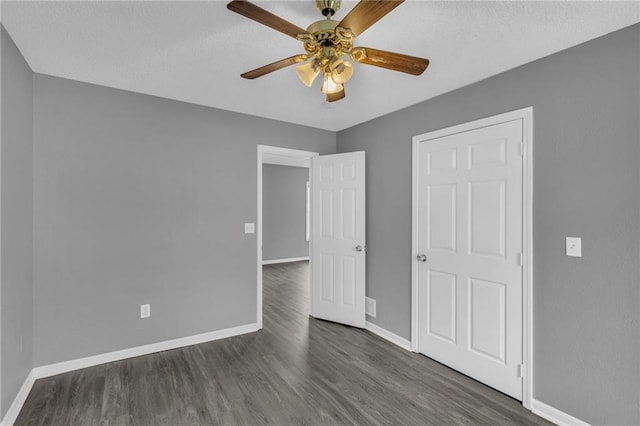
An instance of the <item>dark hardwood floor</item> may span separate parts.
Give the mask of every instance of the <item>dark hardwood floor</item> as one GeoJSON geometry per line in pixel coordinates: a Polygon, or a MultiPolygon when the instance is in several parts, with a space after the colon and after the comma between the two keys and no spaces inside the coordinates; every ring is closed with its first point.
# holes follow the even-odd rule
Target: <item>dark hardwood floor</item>
{"type": "Polygon", "coordinates": [[[408,352],[368,332],[308,317],[308,262],[264,266],[264,328],[260,332],[111,363],[41,379],[36,382],[17,420],[16,425],[192,425],[196,424],[249,425],[357,424],[362,425],[388,424],[407,425],[478,424],[492,425],[549,424],[521,407],[520,403],[473,380],[423,356],[408,352]]]}

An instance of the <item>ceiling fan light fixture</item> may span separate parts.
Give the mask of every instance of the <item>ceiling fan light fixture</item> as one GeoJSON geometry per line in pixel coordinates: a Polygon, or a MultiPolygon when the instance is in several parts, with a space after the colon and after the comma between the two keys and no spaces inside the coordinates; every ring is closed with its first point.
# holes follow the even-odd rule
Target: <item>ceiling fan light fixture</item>
{"type": "Polygon", "coordinates": [[[305,30],[247,0],[231,0],[227,5],[228,9],[301,42],[305,53],[286,58],[241,74],[241,77],[251,80],[292,65],[296,65],[296,73],[304,85],[311,87],[321,72],[323,76],[321,91],[326,95],[326,102],[334,102],[345,98],[344,84],[352,77],[354,70],[354,62],[418,76],[422,74],[429,64],[429,59],[369,48],[353,46],[354,39],[400,5],[405,0],[361,0],[339,21],[331,19],[341,6],[342,0],[315,0],[317,7],[325,18],[311,23],[305,30]]]}
{"type": "Polygon", "coordinates": [[[323,84],[321,88],[322,93],[329,94],[334,94],[343,91],[343,85],[334,81],[328,73],[324,73],[323,78],[323,84]]]}
{"type": "Polygon", "coordinates": [[[296,73],[302,83],[306,85],[307,87],[311,87],[314,81],[319,74],[321,70],[320,66],[315,59],[310,61],[296,67],[296,73]]]}
{"type": "Polygon", "coordinates": [[[335,58],[331,63],[330,69],[331,71],[331,78],[335,83],[344,84],[352,77],[353,73],[353,66],[350,62],[345,60],[341,58],[335,58]]]}

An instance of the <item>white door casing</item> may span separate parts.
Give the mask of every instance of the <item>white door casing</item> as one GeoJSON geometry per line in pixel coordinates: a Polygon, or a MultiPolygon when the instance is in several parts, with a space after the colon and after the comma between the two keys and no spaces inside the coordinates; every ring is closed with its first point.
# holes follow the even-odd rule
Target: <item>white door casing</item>
{"type": "Polygon", "coordinates": [[[310,263],[311,267],[311,315],[318,318],[362,328],[365,328],[365,269],[366,253],[365,230],[365,152],[360,152],[346,153],[313,157],[311,166],[312,220],[310,263]]]}
{"type": "Polygon", "coordinates": [[[526,131],[523,119],[506,119],[494,124],[481,123],[474,127],[418,136],[414,140],[414,186],[414,256],[425,255],[426,259],[415,259],[413,288],[414,326],[414,349],[518,399],[523,400],[522,364],[525,344],[523,331],[523,301],[526,294],[523,290],[524,235],[523,230],[523,144],[526,131]]]}

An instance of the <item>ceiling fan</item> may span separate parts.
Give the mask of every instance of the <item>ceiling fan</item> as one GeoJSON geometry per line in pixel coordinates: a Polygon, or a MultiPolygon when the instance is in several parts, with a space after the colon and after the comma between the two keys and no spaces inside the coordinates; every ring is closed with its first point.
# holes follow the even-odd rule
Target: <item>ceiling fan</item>
{"type": "Polygon", "coordinates": [[[299,64],[296,68],[297,75],[304,84],[310,87],[321,72],[323,80],[321,91],[326,94],[327,103],[337,101],[345,97],[344,85],[353,75],[353,64],[348,60],[420,76],[430,63],[427,59],[365,47],[353,47],[353,40],[374,24],[401,4],[405,0],[362,0],[340,21],[332,20],[333,15],[339,10],[342,0],[316,0],[316,6],[325,18],[313,23],[305,30],[277,16],[246,0],[233,0],[226,6],[230,10],[294,38],[302,42],[306,53],[292,56],[241,74],[243,78],[254,79],[288,66],[299,64]]]}

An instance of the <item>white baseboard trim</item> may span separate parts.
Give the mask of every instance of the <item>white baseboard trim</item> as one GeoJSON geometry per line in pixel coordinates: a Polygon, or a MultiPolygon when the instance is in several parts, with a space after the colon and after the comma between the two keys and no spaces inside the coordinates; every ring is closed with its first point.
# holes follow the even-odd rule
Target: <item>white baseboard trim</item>
{"type": "Polygon", "coordinates": [[[183,347],[226,338],[257,331],[258,328],[256,323],[244,325],[195,335],[131,348],[97,355],[47,365],[34,368],[34,374],[36,379],[55,375],[75,370],[130,358],[183,347]]]}
{"type": "Polygon", "coordinates": [[[5,426],[12,426],[17,418],[19,414],[21,409],[25,402],[31,390],[36,379],[35,378],[33,370],[31,370],[28,375],[5,415],[0,425],[5,426]]]}
{"type": "Polygon", "coordinates": [[[284,258],[283,259],[263,260],[262,263],[264,265],[286,263],[309,260],[309,256],[304,257],[284,258]]]}
{"type": "Polygon", "coordinates": [[[411,346],[411,342],[391,332],[372,323],[367,321],[365,328],[369,331],[387,340],[408,351],[412,351],[411,346]]]}
{"type": "Polygon", "coordinates": [[[258,327],[256,323],[244,325],[200,334],[131,348],[57,363],[36,367],[32,369],[2,421],[0,425],[5,426],[13,425],[34,383],[38,379],[93,366],[125,359],[183,347],[222,339],[258,331],[258,327]]]}
{"type": "Polygon", "coordinates": [[[532,412],[537,415],[560,426],[589,426],[589,424],[583,421],[557,409],[538,400],[532,398],[532,412]]]}

